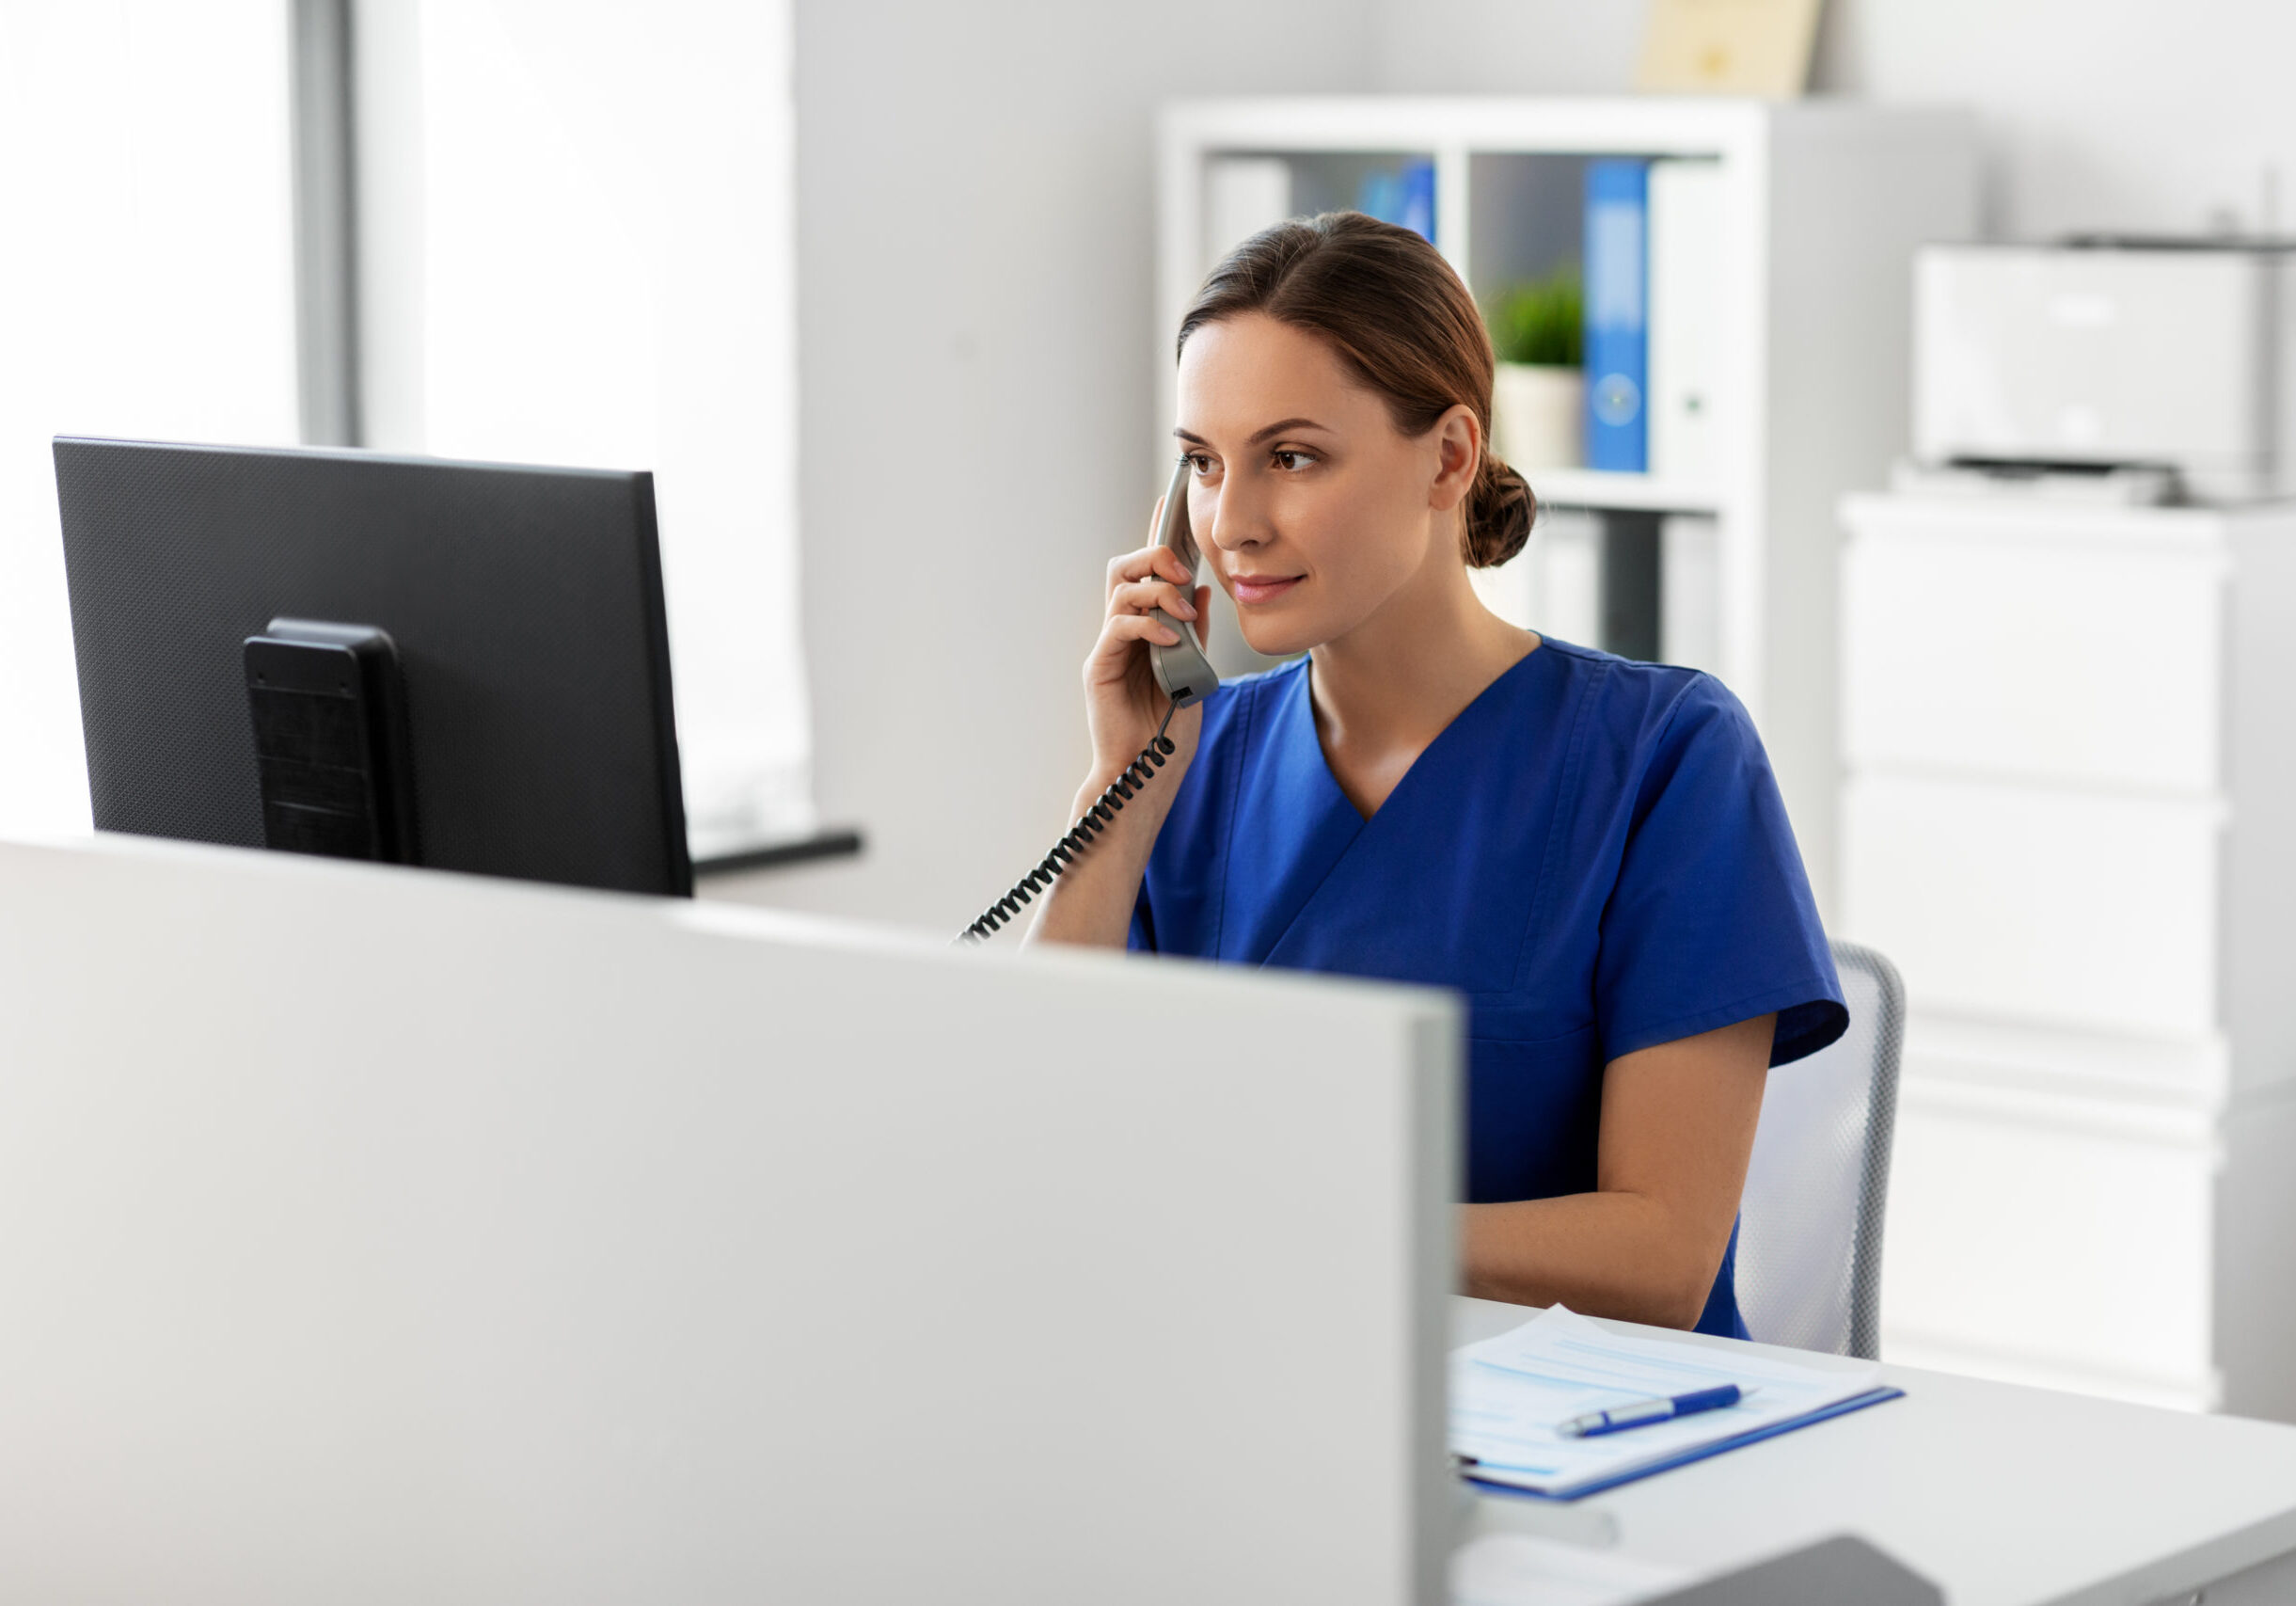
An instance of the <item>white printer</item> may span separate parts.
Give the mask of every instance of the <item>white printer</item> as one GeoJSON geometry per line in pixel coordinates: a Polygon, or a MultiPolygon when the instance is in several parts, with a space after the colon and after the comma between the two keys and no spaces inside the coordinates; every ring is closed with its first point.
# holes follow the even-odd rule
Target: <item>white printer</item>
{"type": "Polygon", "coordinates": [[[1914,449],[1924,464],[2088,469],[2133,467],[2172,472],[2193,501],[2238,502],[2296,494],[2296,251],[2279,243],[2098,238],[2052,246],[1939,245],[1923,250],[1916,264],[1914,449]]]}

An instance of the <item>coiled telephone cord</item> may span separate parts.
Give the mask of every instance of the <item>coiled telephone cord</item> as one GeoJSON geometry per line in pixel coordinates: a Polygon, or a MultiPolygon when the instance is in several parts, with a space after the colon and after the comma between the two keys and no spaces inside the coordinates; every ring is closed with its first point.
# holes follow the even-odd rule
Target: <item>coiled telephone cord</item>
{"type": "Polygon", "coordinates": [[[1046,890],[1085,851],[1139,788],[1145,787],[1176,751],[1176,744],[1164,735],[1180,705],[1172,704],[1152,739],[1053,847],[1040,864],[1020,881],[954,941],[965,946],[982,942],[1015,917],[1035,896],[1046,890]]]}

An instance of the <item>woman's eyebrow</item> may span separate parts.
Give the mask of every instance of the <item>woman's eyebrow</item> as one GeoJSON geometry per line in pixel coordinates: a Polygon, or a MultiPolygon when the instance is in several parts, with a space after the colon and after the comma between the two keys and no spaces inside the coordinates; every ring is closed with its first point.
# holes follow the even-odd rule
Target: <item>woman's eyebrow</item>
{"type": "MultiPolygon", "coordinates": [[[[1305,428],[1331,434],[1327,427],[1305,417],[1295,417],[1278,421],[1263,427],[1248,437],[1247,444],[1256,444],[1291,430],[1305,428]]],[[[1184,428],[1177,428],[1172,432],[1179,439],[1198,445],[1209,445],[1204,438],[1184,428]]]]}

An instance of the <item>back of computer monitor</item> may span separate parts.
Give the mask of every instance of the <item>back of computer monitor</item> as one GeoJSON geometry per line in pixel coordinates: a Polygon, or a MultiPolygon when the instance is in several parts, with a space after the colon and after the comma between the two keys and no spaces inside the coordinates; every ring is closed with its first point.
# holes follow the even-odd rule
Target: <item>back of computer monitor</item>
{"type": "Polygon", "coordinates": [[[414,809],[412,862],[441,868],[623,891],[683,895],[690,892],[652,482],[649,473],[483,465],[338,451],[288,451],[57,438],[55,453],[94,822],[98,829],[244,847],[266,845],[264,799],[250,713],[245,644],[281,618],[373,628],[394,644],[414,809]]]}

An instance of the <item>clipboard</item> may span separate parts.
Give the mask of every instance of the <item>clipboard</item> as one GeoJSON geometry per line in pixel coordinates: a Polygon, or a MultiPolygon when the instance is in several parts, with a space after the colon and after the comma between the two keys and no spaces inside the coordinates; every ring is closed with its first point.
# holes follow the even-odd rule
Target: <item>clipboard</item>
{"type": "Polygon", "coordinates": [[[1530,1500],[1563,1503],[1575,1501],[1795,1431],[1813,1424],[1905,1396],[1904,1390],[1886,1384],[1784,1421],[1769,1423],[1691,1448],[1665,1454],[1586,1484],[1557,1491],[1534,1488],[1481,1475],[1473,1468],[1462,1468],[1460,1477],[1485,1490],[1530,1500]]]}

